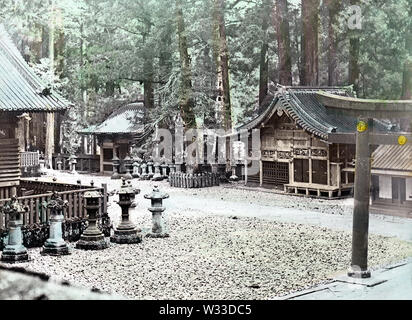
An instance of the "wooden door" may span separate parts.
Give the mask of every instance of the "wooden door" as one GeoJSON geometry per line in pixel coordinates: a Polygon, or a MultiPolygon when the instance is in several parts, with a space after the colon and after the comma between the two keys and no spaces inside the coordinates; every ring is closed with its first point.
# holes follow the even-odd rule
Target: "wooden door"
{"type": "Polygon", "coordinates": [[[394,203],[398,203],[403,204],[406,200],[406,179],[404,178],[397,178],[393,177],[392,180],[392,199],[394,203]]]}
{"type": "Polygon", "coordinates": [[[319,160],[312,160],[312,182],[315,184],[327,185],[327,161],[319,160]]]}
{"type": "Polygon", "coordinates": [[[309,160],[305,159],[295,159],[294,162],[294,181],[296,182],[309,183],[309,160]]]}

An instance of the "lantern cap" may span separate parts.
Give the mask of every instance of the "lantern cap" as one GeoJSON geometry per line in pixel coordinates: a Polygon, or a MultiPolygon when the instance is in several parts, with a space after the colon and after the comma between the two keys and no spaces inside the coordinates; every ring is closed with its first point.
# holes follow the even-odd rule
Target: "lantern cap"
{"type": "Polygon", "coordinates": [[[147,194],[143,197],[146,199],[165,199],[169,198],[169,195],[166,193],[160,191],[158,186],[154,186],[152,193],[148,194],[147,194]]]}
{"type": "Polygon", "coordinates": [[[86,193],[85,191],[84,198],[88,199],[97,198],[101,198],[102,196],[102,194],[100,192],[96,191],[87,191],[86,193]]]}

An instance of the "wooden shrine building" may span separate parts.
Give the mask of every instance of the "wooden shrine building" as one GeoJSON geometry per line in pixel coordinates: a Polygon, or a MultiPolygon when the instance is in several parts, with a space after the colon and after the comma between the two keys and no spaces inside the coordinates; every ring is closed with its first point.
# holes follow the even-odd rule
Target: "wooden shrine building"
{"type": "Polygon", "coordinates": [[[54,115],[60,113],[64,113],[69,105],[58,93],[45,86],[29,67],[3,27],[0,24],[0,199],[9,197],[19,184],[20,174],[20,160],[23,155],[37,144],[45,145],[51,150],[54,146],[54,115]],[[37,139],[35,132],[41,132],[37,139]]]}
{"type": "MultiPolygon", "coordinates": [[[[356,133],[357,118],[349,116],[336,116],[328,113],[326,107],[318,100],[317,93],[321,91],[341,96],[348,97],[352,96],[350,88],[340,87],[328,88],[300,87],[287,87],[279,86],[270,90],[269,103],[253,120],[238,128],[238,130],[247,130],[260,129],[261,139],[261,149],[259,153],[252,155],[250,142],[249,144],[249,160],[260,161],[260,171],[258,175],[247,177],[248,183],[262,186],[283,188],[287,193],[292,193],[331,198],[350,195],[354,185],[354,172],[343,171],[355,158],[356,149],[354,144],[337,144],[328,142],[328,134],[333,133],[356,133]]],[[[375,129],[386,132],[396,128],[388,122],[375,120],[375,129]]]]}
{"type": "Polygon", "coordinates": [[[139,143],[144,142],[148,136],[152,133],[154,129],[153,124],[146,124],[146,109],[144,105],[143,97],[137,101],[120,107],[114,111],[101,123],[79,131],[79,134],[95,137],[100,151],[100,173],[109,173],[113,172],[113,159],[118,158],[121,162],[128,156],[130,156],[132,146],[139,145],[139,143]]]}

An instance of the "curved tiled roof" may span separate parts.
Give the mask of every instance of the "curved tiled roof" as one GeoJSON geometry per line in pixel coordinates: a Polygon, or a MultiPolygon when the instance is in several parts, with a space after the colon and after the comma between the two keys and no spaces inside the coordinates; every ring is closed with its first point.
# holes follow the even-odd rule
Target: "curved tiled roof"
{"type": "MultiPolygon", "coordinates": [[[[340,88],[332,87],[328,88],[296,87],[278,87],[276,92],[274,92],[272,103],[260,114],[248,123],[238,128],[250,130],[256,128],[271,118],[277,110],[285,111],[297,124],[305,130],[323,139],[328,140],[328,134],[333,132],[340,133],[346,133],[355,132],[356,128],[357,118],[350,116],[338,116],[327,112],[327,108],[318,100],[317,93],[321,91],[341,96],[350,97],[351,94],[348,88],[344,87],[340,88]]],[[[378,131],[386,131],[390,129],[391,125],[381,121],[375,120],[375,126],[378,131]]]]}
{"type": "Polygon", "coordinates": [[[63,111],[67,109],[70,104],[55,91],[52,90],[50,95],[43,95],[41,94],[46,87],[25,61],[20,53],[12,41],[2,25],[0,25],[0,111],[39,112],[37,111],[50,112],[63,111]]]}
{"type": "Polygon", "coordinates": [[[97,135],[108,134],[144,134],[148,130],[149,124],[145,124],[144,122],[146,110],[143,102],[138,102],[125,105],[112,112],[108,118],[100,124],[92,126],[79,132],[83,134],[93,134],[97,135]]]}

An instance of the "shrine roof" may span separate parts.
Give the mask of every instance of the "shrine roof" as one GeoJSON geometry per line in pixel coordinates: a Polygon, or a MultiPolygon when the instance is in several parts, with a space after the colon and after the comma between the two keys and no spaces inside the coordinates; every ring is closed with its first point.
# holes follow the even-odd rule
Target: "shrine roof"
{"type": "MultiPolygon", "coordinates": [[[[328,112],[327,107],[321,103],[318,93],[323,92],[337,96],[346,97],[350,97],[353,95],[350,87],[286,87],[277,85],[277,87],[272,87],[269,92],[272,102],[253,119],[247,123],[237,128],[239,130],[259,128],[272,118],[277,111],[282,110],[301,127],[307,131],[322,139],[327,140],[330,133],[356,133],[357,118],[349,115],[339,115],[328,112]]],[[[375,130],[386,132],[395,128],[389,121],[375,120],[375,130]]]]}
{"type": "Polygon", "coordinates": [[[34,72],[26,62],[14,44],[2,25],[0,23],[0,111],[23,112],[50,112],[65,111],[71,104],[63,98],[54,90],[47,87],[34,72]]]}
{"type": "Polygon", "coordinates": [[[373,157],[372,167],[373,169],[386,170],[390,170],[395,172],[398,171],[404,172],[407,171],[412,174],[412,146],[408,145],[403,146],[395,145],[380,145],[373,154],[372,159],[373,157]]]}
{"type": "Polygon", "coordinates": [[[106,135],[120,134],[133,135],[139,135],[146,134],[151,127],[153,127],[152,124],[146,124],[145,121],[146,109],[143,102],[138,102],[134,103],[130,103],[120,107],[111,113],[102,123],[95,125],[89,127],[78,132],[81,134],[106,135]]]}

